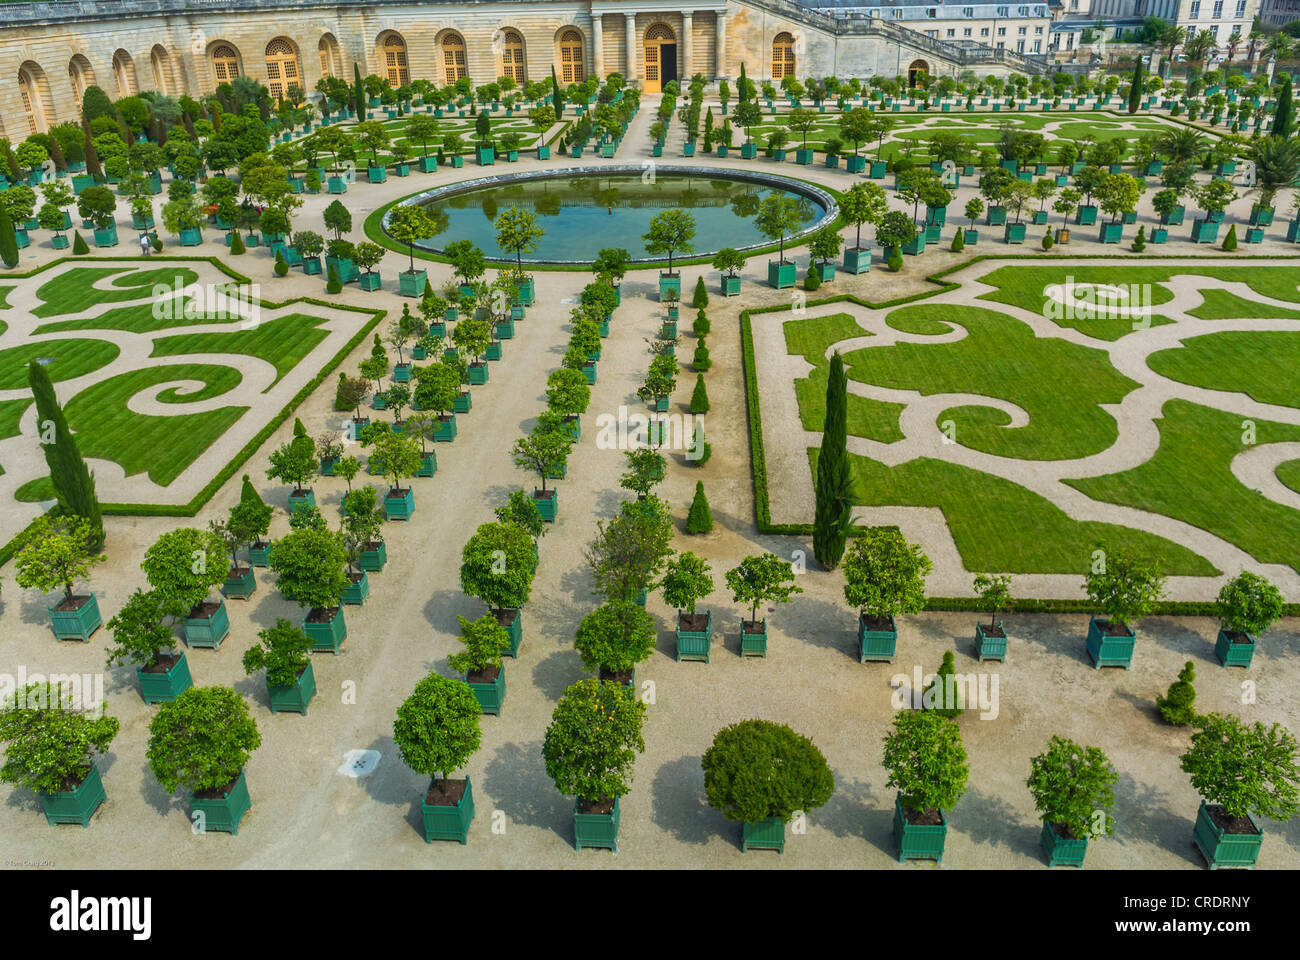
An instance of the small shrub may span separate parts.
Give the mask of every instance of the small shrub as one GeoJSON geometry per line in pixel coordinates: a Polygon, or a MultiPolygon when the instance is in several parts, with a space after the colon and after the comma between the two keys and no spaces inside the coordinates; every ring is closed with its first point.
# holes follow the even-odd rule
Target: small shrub
{"type": "Polygon", "coordinates": [[[283,256],[281,251],[277,250],[274,267],[274,271],[277,276],[282,277],[286,276],[289,271],[289,267],[283,256]]]}
{"type": "Polygon", "coordinates": [[[695,286],[691,305],[698,309],[702,309],[708,306],[709,300],[703,276],[699,276],[695,286]]]}
{"type": "Polygon", "coordinates": [[[78,231],[74,231],[74,238],[72,248],[74,255],[84,255],[89,253],[89,248],[84,239],[78,231]]]}
{"type": "Polygon", "coordinates": [[[702,482],[697,482],[693,501],[691,505],[686,525],[686,533],[691,534],[702,534],[711,532],[713,525],[713,520],[702,482]]]}
{"type": "Polygon", "coordinates": [[[962,228],[958,227],[951,244],[951,252],[963,252],[965,243],[964,238],[964,232],[962,228]]]}
{"type": "Polygon", "coordinates": [[[331,265],[329,269],[326,291],[329,294],[339,294],[342,290],[342,285],[339,279],[336,267],[331,265]]]}
{"type": "Polygon", "coordinates": [[[891,271],[898,272],[902,270],[904,264],[904,260],[901,253],[896,252],[890,256],[887,263],[891,271]]]}
{"type": "Polygon", "coordinates": [[[693,359],[693,366],[695,370],[701,372],[709,370],[711,366],[711,361],[708,349],[705,340],[701,339],[695,349],[693,359]]]}
{"type": "Polygon", "coordinates": [[[806,290],[814,291],[820,288],[820,280],[819,276],[814,268],[810,267],[806,276],[804,285],[806,290]]]}
{"type": "Polygon", "coordinates": [[[1197,716],[1194,706],[1196,696],[1193,684],[1195,677],[1194,663],[1188,660],[1178,675],[1178,679],[1170,687],[1165,697],[1157,697],[1156,704],[1163,719],[1168,723],[1174,725],[1186,725],[1194,722],[1197,716]]]}
{"type": "Polygon", "coordinates": [[[1053,238],[1049,228],[1049,230],[1043,237],[1041,241],[1041,246],[1044,251],[1050,250],[1054,243],[1053,238]]]}
{"type": "Polygon", "coordinates": [[[229,249],[230,255],[241,255],[246,253],[246,246],[240,234],[237,231],[233,236],[229,249]]]}
{"type": "Polygon", "coordinates": [[[693,391],[690,403],[690,412],[693,414],[700,414],[707,413],[710,408],[710,404],[703,375],[699,374],[693,391]]]}
{"type": "Polygon", "coordinates": [[[693,324],[692,331],[695,336],[699,338],[705,337],[710,334],[711,325],[705,310],[701,308],[698,312],[693,324]]]}
{"type": "Polygon", "coordinates": [[[1238,246],[1238,241],[1235,224],[1231,225],[1223,243],[1222,249],[1229,252],[1237,250],[1238,246]]]}
{"type": "Polygon", "coordinates": [[[1132,252],[1143,252],[1146,247],[1145,225],[1140,227],[1131,247],[1132,252]]]}
{"type": "Polygon", "coordinates": [[[150,235],[150,243],[152,250],[156,253],[163,251],[163,244],[158,235],[155,233],[150,235]]]}

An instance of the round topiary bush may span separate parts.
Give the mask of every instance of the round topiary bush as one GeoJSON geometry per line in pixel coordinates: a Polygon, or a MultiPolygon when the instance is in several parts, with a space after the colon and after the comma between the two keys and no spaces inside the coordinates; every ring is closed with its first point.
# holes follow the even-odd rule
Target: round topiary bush
{"type": "Polygon", "coordinates": [[[820,278],[815,269],[810,267],[806,275],[804,285],[806,290],[813,291],[819,289],[820,283],[820,278]]]}
{"type": "Polygon", "coordinates": [[[702,758],[707,803],[729,820],[755,824],[774,817],[788,823],[796,811],[809,811],[824,805],[834,792],[834,777],[824,756],[810,740],[784,725],[762,720],[745,720],[721,729],[702,758]]]}
{"type": "Polygon", "coordinates": [[[895,272],[899,272],[903,268],[904,260],[901,253],[896,252],[890,256],[887,262],[890,269],[895,272]]]}

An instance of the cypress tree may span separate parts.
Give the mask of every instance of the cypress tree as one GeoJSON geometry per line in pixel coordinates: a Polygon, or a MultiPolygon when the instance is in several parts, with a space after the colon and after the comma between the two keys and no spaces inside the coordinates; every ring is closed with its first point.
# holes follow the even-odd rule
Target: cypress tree
{"type": "Polygon", "coordinates": [[[1136,59],[1133,76],[1131,82],[1128,105],[1128,113],[1133,114],[1137,113],[1140,105],[1140,100],[1143,84],[1143,67],[1140,54],[1136,59]]]}
{"type": "Polygon", "coordinates": [[[14,227],[6,209],[0,206],[0,261],[8,268],[14,268],[19,263],[19,251],[16,241],[16,236],[14,227]]]}
{"type": "Polygon", "coordinates": [[[557,120],[561,120],[564,103],[564,100],[560,90],[556,74],[555,68],[552,64],[551,75],[553,90],[553,97],[552,104],[554,108],[557,120]]]}
{"type": "Polygon", "coordinates": [[[358,122],[366,120],[366,97],[364,85],[359,70],[359,65],[354,62],[354,107],[357,117],[358,122]]]}
{"type": "Polygon", "coordinates": [[[697,379],[690,403],[690,413],[695,414],[700,414],[707,413],[710,408],[710,404],[703,374],[699,373],[697,379]]]}
{"type": "Polygon", "coordinates": [[[84,141],[83,148],[85,154],[86,170],[87,174],[93,176],[97,182],[103,182],[104,175],[98,155],[91,138],[88,122],[83,120],[84,141]]]}
{"type": "Polygon", "coordinates": [[[841,356],[836,352],[831,361],[827,386],[825,418],[822,443],[819,454],[815,486],[814,555],[825,569],[834,569],[842,557],[851,520],[850,479],[847,446],[847,394],[846,377],[841,356]]]}
{"type": "Polygon", "coordinates": [[[42,364],[33,361],[28,367],[28,377],[37,409],[37,430],[57,500],[64,515],[73,515],[87,519],[95,532],[93,545],[96,550],[103,545],[104,537],[100,505],[95,492],[93,477],[80,453],[74,437],[68,426],[48,373],[42,364]]]}
{"type": "Polygon", "coordinates": [[[702,482],[697,482],[694,496],[686,524],[686,533],[691,534],[700,534],[712,532],[713,520],[702,482]]]}
{"type": "Polygon", "coordinates": [[[1274,123],[1272,133],[1277,136],[1286,137],[1294,123],[1294,112],[1292,84],[1290,78],[1286,77],[1283,81],[1276,104],[1274,116],[1274,123]]]}

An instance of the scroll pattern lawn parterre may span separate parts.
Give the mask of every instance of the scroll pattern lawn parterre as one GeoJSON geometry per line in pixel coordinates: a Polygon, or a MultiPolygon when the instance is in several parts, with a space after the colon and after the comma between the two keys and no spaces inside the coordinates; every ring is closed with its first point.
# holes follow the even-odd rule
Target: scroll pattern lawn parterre
{"type": "Polygon", "coordinates": [[[847,369],[849,448],[859,522],[898,524],[932,541],[938,581],[965,588],[970,572],[993,571],[1040,575],[1046,595],[1064,595],[1061,574],[1082,575],[1099,540],[1161,557],[1172,576],[1208,579],[1182,582],[1179,593],[1209,600],[1215,576],[1248,568],[1266,573],[1292,598],[1300,597],[1300,398],[1294,375],[1300,360],[1300,271],[1285,260],[1136,260],[1128,265],[1082,259],[1043,266],[983,260],[946,276],[958,286],[910,305],[875,309],[849,300],[809,307],[804,314],[756,313],[750,323],[772,523],[810,523],[829,357],[841,351],[847,369]]]}
{"type": "Polygon", "coordinates": [[[141,512],[190,512],[211,494],[214,481],[229,474],[253,451],[255,440],[272,430],[383,314],[300,299],[283,303],[260,302],[252,316],[222,309],[210,292],[240,282],[211,259],[82,259],[59,261],[12,282],[0,310],[0,543],[6,543],[40,511],[40,502],[52,496],[25,367],[31,362],[45,363],[81,450],[95,475],[98,494],[110,513],[115,505],[132,505],[141,512]],[[190,302],[194,283],[205,300],[190,302]]]}

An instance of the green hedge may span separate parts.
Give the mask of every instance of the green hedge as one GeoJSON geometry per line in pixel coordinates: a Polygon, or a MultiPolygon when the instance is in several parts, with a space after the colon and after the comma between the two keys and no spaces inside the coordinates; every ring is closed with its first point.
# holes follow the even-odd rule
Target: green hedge
{"type": "MultiPolygon", "coordinates": [[[[1091,614],[1099,612],[1097,605],[1086,599],[1038,599],[1016,598],[1014,613],[1028,613],[1091,614]]],[[[1155,603],[1151,616],[1201,616],[1217,618],[1218,614],[1214,601],[1163,601],[1155,603]]],[[[924,609],[928,611],[989,612],[992,608],[979,597],[927,597],[924,609]]],[[[1300,616],[1300,604],[1285,604],[1284,617],[1300,616]]]]}

